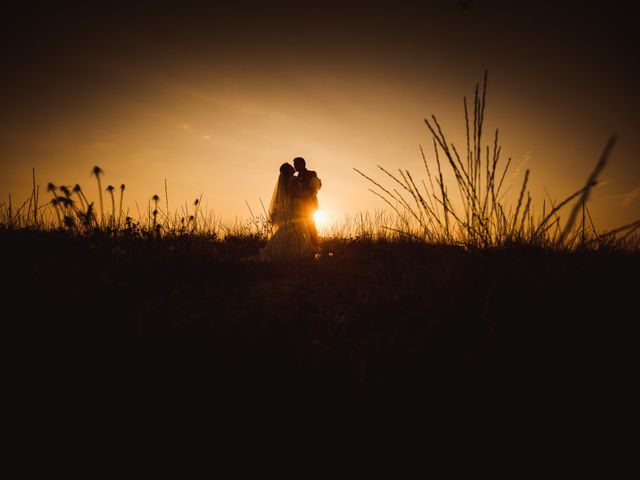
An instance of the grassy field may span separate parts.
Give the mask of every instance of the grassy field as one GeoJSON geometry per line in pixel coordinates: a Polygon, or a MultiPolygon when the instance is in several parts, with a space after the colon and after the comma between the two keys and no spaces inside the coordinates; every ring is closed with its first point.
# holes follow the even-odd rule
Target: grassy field
{"type": "Polygon", "coordinates": [[[543,391],[532,387],[544,381],[556,396],[579,385],[582,392],[616,393],[631,373],[640,265],[639,221],[609,232],[596,231],[588,211],[588,198],[616,140],[611,137],[586,184],[565,200],[544,204],[536,214],[527,187],[527,171],[516,205],[505,205],[500,192],[510,161],[502,165],[496,130],[492,150],[481,143],[485,95],[477,89],[470,123],[466,100],[467,148],[466,159],[447,141],[435,117],[426,123],[433,136],[437,171],[431,171],[425,158],[426,179],[418,184],[407,170],[394,175],[381,167],[391,187],[359,171],[391,208],[387,214],[353,216],[323,239],[322,255],[268,263],[251,260],[267,240],[270,226],[264,213],[252,216],[248,222],[228,224],[204,213],[199,199],[173,214],[157,195],[150,199],[145,212],[133,220],[122,208],[125,186],[103,188],[101,168],[92,170],[104,197],[90,202],[79,187],[48,186],[49,201],[43,201],[34,176],[32,197],[20,205],[0,204],[0,250],[3,278],[4,332],[13,389],[26,404],[74,392],[81,399],[98,398],[121,402],[142,392],[154,392],[155,397],[212,398],[274,398],[284,396],[343,399],[352,394],[411,399],[457,398],[477,402],[522,385],[533,397],[543,391]],[[458,185],[446,186],[441,172],[448,164],[458,185]],[[450,192],[458,190],[462,204],[453,201],[450,192]]]}
{"type": "Polygon", "coordinates": [[[596,375],[625,353],[626,333],[637,314],[637,273],[640,269],[640,255],[628,251],[566,252],[519,246],[474,251],[411,241],[326,240],[325,254],[315,259],[301,259],[283,264],[246,261],[264,242],[252,236],[215,241],[205,237],[132,238],[101,235],[77,237],[64,233],[1,229],[4,304],[14,310],[5,309],[5,337],[17,366],[31,373],[22,379],[32,385],[35,379],[55,383],[55,389],[81,384],[103,387],[137,388],[144,384],[213,390],[221,396],[242,390],[266,396],[285,391],[337,394],[352,393],[438,394],[443,384],[471,389],[495,383],[507,357],[523,366],[569,368],[574,381],[581,375],[596,375]]]}

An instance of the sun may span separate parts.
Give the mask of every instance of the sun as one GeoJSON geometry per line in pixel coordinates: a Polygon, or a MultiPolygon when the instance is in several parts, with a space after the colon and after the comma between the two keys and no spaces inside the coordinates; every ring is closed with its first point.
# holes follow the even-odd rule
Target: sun
{"type": "Polygon", "coordinates": [[[321,227],[325,226],[328,220],[328,216],[325,212],[321,210],[317,210],[314,214],[314,220],[317,227],[321,227]]]}

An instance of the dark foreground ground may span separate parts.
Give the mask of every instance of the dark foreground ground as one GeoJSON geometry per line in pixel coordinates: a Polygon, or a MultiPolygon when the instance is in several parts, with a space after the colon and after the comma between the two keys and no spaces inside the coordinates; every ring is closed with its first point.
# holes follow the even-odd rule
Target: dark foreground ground
{"type": "Polygon", "coordinates": [[[637,339],[630,333],[638,318],[640,255],[614,252],[568,254],[522,248],[478,252],[408,243],[377,243],[368,241],[330,242],[323,257],[280,264],[266,264],[240,260],[257,252],[259,241],[249,238],[215,242],[200,238],[150,240],[100,237],[89,239],[51,233],[1,231],[3,328],[8,383],[25,405],[56,404],[89,405],[95,398],[110,404],[126,404],[141,395],[177,399],[186,403],[200,399],[286,399],[294,404],[299,399],[391,398],[401,402],[418,399],[450,398],[506,400],[516,390],[548,400],[577,388],[585,398],[593,398],[593,393],[617,395],[630,366],[637,339]]]}

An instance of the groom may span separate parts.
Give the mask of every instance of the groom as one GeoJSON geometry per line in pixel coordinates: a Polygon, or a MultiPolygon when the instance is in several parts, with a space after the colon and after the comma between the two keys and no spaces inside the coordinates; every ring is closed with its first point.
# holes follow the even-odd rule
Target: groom
{"type": "Polygon", "coordinates": [[[314,214],[318,207],[317,191],[321,188],[321,182],[315,171],[306,170],[306,161],[301,157],[296,157],[293,161],[295,170],[297,171],[297,176],[302,186],[302,198],[305,205],[305,213],[307,225],[311,241],[314,246],[319,247],[319,240],[314,219],[314,214]]]}

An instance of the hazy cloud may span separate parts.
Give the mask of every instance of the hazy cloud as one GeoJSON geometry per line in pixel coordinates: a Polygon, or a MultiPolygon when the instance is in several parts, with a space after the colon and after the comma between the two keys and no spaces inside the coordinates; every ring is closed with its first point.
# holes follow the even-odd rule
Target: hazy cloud
{"type": "Polygon", "coordinates": [[[619,200],[619,205],[622,207],[629,207],[640,199],[640,184],[632,190],[622,195],[603,197],[606,199],[612,199],[619,200]]]}
{"type": "Polygon", "coordinates": [[[636,188],[624,195],[620,196],[621,200],[620,205],[623,207],[628,207],[640,199],[640,184],[636,188]]]}

